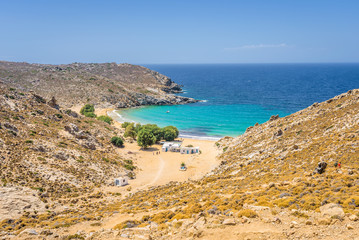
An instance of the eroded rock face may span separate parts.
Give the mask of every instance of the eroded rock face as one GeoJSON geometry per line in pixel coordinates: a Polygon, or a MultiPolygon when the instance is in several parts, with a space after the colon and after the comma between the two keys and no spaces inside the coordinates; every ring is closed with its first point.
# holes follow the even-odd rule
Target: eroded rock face
{"type": "Polygon", "coordinates": [[[75,138],[79,140],[81,145],[86,148],[93,150],[96,150],[96,146],[97,146],[101,145],[99,143],[94,136],[89,133],[79,129],[77,125],[70,123],[69,125],[65,126],[65,130],[75,137],[75,138]]]}
{"type": "Polygon", "coordinates": [[[29,188],[21,187],[0,187],[0,221],[7,219],[17,218],[21,216],[24,212],[24,210],[29,211],[33,211],[35,210],[39,212],[45,212],[45,205],[37,196],[37,192],[29,188]]]}

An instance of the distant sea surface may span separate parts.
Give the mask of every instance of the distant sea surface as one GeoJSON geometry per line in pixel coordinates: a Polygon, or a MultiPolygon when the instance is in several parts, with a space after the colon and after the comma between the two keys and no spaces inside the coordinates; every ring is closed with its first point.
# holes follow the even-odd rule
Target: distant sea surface
{"type": "Polygon", "coordinates": [[[214,139],[224,136],[236,136],[245,132],[246,128],[257,123],[264,123],[273,115],[285,116],[305,108],[316,102],[321,102],[352,89],[359,88],[359,64],[217,64],[210,64],[206,65],[144,65],[167,76],[177,83],[183,85],[184,93],[178,94],[205,101],[193,104],[170,106],[153,106],[122,110],[118,112],[123,119],[143,123],[154,123],[160,126],[174,125],[179,128],[181,137],[188,137],[210,139],[214,139]]]}

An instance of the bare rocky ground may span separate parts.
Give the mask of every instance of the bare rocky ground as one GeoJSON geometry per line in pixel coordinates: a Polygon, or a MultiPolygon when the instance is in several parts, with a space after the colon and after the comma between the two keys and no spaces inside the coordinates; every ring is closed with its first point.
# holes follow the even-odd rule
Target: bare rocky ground
{"type": "Polygon", "coordinates": [[[8,200],[1,200],[8,206],[13,202],[16,215],[23,211],[21,216],[11,215],[10,207],[2,207],[0,211],[7,211],[7,217],[0,222],[0,238],[5,239],[222,239],[359,239],[359,141],[359,90],[353,90],[322,103],[316,103],[305,109],[284,118],[272,117],[268,122],[248,128],[246,133],[236,138],[224,138],[217,142],[218,149],[223,152],[219,157],[221,165],[198,180],[189,180],[183,183],[173,182],[134,193],[125,198],[96,191],[97,187],[107,185],[106,181],[122,171],[126,162],[115,154],[118,150],[108,142],[113,135],[121,135],[121,131],[108,124],[93,119],[78,117],[75,113],[54,107],[54,101],[48,101],[37,95],[2,86],[0,98],[0,154],[1,192],[8,200]],[[24,193],[24,201],[20,200],[15,188],[24,193]],[[24,202],[32,203],[29,209],[24,202]],[[46,209],[43,213],[43,203],[46,209]]]}

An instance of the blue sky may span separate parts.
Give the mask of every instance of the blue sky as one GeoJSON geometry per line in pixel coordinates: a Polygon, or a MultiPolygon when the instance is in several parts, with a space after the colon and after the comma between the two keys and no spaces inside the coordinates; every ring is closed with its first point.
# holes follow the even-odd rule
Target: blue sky
{"type": "Polygon", "coordinates": [[[136,64],[171,63],[285,63],[308,62],[359,62],[359,1],[355,0],[242,0],[220,0],[216,1],[188,0],[177,1],[165,0],[140,1],[136,0],[116,1],[107,0],[97,1],[78,1],[0,0],[0,60],[59,64],[75,62],[126,62],[136,64]]]}

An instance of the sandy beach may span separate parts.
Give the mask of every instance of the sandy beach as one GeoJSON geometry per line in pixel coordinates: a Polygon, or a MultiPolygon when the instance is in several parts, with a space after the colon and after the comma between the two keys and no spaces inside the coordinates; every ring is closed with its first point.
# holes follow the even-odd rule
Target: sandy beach
{"type": "MultiPolygon", "coordinates": [[[[217,167],[219,163],[216,157],[219,153],[214,141],[208,140],[191,139],[187,138],[181,138],[183,146],[191,145],[200,147],[201,154],[181,154],[178,152],[161,152],[161,145],[156,144],[145,150],[141,149],[136,142],[128,139],[125,141],[124,148],[119,148],[117,151],[120,156],[125,159],[132,159],[136,168],[136,178],[129,181],[129,185],[126,187],[106,187],[103,191],[115,192],[119,192],[125,195],[154,186],[163,185],[168,183],[171,181],[177,181],[182,182],[190,179],[194,180],[202,177],[207,173],[217,167]],[[180,166],[183,161],[187,167],[187,171],[180,171],[180,166]]],[[[98,115],[108,115],[108,113],[114,111],[114,109],[96,109],[95,113],[98,115]]],[[[114,121],[114,126],[122,130],[120,122],[114,121]]]]}

